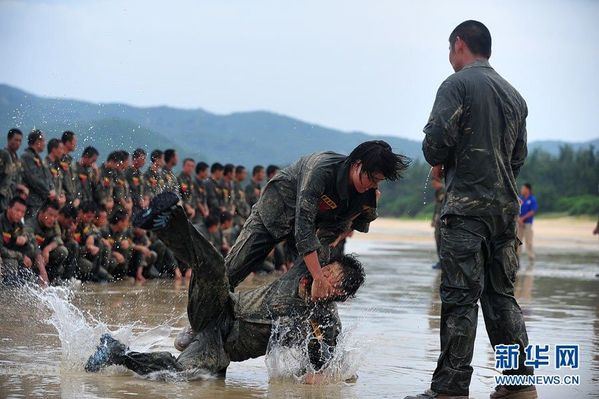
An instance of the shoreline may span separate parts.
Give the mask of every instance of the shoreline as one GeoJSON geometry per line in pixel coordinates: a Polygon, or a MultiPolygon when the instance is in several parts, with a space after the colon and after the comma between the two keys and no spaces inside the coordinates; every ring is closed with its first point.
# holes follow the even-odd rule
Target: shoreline
{"type": "MultiPolygon", "coordinates": [[[[535,219],[533,227],[534,235],[534,246],[536,254],[556,254],[560,253],[593,254],[599,254],[599,236],[591,234],[596,225],[596,221],[589,218],[571,217],[558,217],[556,218],[541,218],[535,219]]],[[[350,240],[361,241],[401,242],[420,246],[434,250],[434,230],[430,224],[430,220],[395,218],[385,218],[378,219],[371,223],[369,234],[355,232],[350,240]]]]}

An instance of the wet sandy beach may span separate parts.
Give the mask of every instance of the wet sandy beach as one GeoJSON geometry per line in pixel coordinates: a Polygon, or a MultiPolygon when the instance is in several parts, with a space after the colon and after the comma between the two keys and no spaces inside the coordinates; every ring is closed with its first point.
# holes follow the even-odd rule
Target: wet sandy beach
{"type": "MultiPolygon", "coordinates": [[[[39,397],[89,398],[144,397],[215,397],[238,398],[282,397],[295,398],[401,398],[407,394],[420,392],[427,387],[437,359],[440,303],[438,292],[440,272],[430,268],[435,259],[431,231],[426,222],[381,220],[375,223],[368,237],[358,235],[348,243],[347,250],[359,254],[367,270],[367,282],[353,301],[339,306],[344,328],[351,335],[344,341],[344,349],[355,354],[358,380],[350,383],[340,382],[322,386],[304,386],[288,379],[269,382],[269,373],[264,358],[232,364],[226,380],[149,381],[113,366],[100,374],[86,374],[81,366],[93,349],[101,333],[109,329],[137,350],[166,350],[177,353],[172,346],[173,338],[185,324],[186,289],[184,285],[169,281],[152,281],[142,286],[125,281],[110,285],[87,285],[74,289],[68,302],[45,293],[42,299],[10,289],[0,289],[0,397],[20,398],[39,397]],[[52,318],[58,329],[47,321],[52,318]]],[[[576,387],[539,387],[539,398],[599,398],[599,277],[599,240],[589,234],[594,224],[589,220],[560,226],[556,221],[539,221],[537,237],[539,255],[533,266],[524,258],[517,282],[517,295],[524,311],[531,344],[554,344],[575,343],[580,345],[580,385],[576,387]],[[588,229],[588,240],[583,232],[588,229]]],[[[494,385],[494,353],[489,345],[481,313],[473,363],[475,369],[470,394],[471,398],[487,398],[494,385]]],[[[572,371],[540,369],[539,374],[574,374],[572,371]]],[[[259,276],[244,286],[259,284],[272,278],[259,276]]]]}

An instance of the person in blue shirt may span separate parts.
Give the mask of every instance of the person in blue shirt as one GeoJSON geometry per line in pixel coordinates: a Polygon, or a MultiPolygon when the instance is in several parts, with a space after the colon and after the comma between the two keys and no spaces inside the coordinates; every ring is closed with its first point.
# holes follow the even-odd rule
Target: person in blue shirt
{"type": "Polygon", "coordinates": [[[525,244],[526,250],[529,260],[534,261],[535,255],[533,245],[533,221],[538,208],[536,199],[532,193],[532,186],[530,183],[526,183],[522,186],[520,200],[521,203],[518,221],[518,237],[523,244],[525,244]]]}

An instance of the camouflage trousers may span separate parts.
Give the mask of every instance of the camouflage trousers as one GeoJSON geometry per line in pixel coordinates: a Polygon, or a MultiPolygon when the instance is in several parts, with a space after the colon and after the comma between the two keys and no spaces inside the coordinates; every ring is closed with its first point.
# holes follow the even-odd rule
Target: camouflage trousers
{"type": "Polygon", "coordinates": [[[230,358],[224,349],[224,338],[228,335],[233,317],[229,294],[229,285],[222,256],[207,239],[203,237],[188,220],[182,208],[177,207],[167,227],[157,232],[157,236],[171,249],[178,260],[191,266],[192,276],[189,287],[187,313],[193,331],[198,332],[189,346],[176,358],[168,352],[157,352],[151,353],[129,352],[116,359],[116,363],[124,366],[139,374],[146,374],[158,371],[180,371],[198,368],[215,373],[224,374],[230,362],[230,358]]]}
{"type": "Polygon", "coordinates": [[[529,344],[522,312],[514,296],[514,284],[518,266],[515,216],[469,217],[447,215],[442,218],[440,233],[440,256],[442,273],[440,291],[440,296],[442,301],[440,334],[441,342],[441,353],[432,379],[431,390],[440,393],[454,395],[467,395],[473,370],[471,365],[477,326],[479,299],[481,304],[487,332],[492,346],[503,344],[520,344],[519,369],[506,371],[505,374],[528,375],[534,374],[532,368],[524,366],[525,356],[524,349],[529,344]]]}

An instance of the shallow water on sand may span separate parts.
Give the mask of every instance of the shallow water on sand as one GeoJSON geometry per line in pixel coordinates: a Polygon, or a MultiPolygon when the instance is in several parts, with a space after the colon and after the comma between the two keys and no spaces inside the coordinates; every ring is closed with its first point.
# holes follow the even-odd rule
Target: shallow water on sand
{"type": "MultiPolygon", "coordinates": [[[[339,308],[345,329],[352,330],[351,344],[361,353],[357,381],[319,386],[306,386],[288,381],[270,382],[264,358],[231,364],[225,381],[215,379],[169,382],[146,380],[113,366],[100,374],[86,374],[81,364],[97,343],[98,336],[108,328],[137,350],[166,350],[177,353],[172,344],[174,337],[186,323],[186,286],[172,281],[151,281],[141,287],[127,281],[109,285],[85,285],[72,291],[69,302],[59,300],[51,302],[55,308],[54,322],[65,326],[60,337],[52,324],[47,323],[54,311],[37,303],[43,299],[22,295],[11,289],[0,289],[0,397],[21,398],[40,397],[91,398],[124,397],[210,397],[245,398],[268,397],[307,398],[401,398],[407,394],[420,392],[428,387],[438,354],[440,302],[438,292],[440,272],[430,269],[435,257],[430,249],[387,242],[351,241],[347,249],[360,254],[367,271],[367,282],[355,299],[339,308]]],[[[576,387],[538,387],[540,398],[584,398],[599,397],[599,280],[599,247],[597,254],[539,257],[533,267],[524,260],[517,282],[517,295],[525,315],[531,344],[580,343],[580,369],[575,372],[549,369],[540,369],[539,374],[580,374],[580,385],[576,387]]],[[[494,385],[494,355],[487,338],[481,313],[473,362],[474,370],[470,397],[487,398],[494,385]]],[[[268,281],[269,277],[256,277],[249,286],[268,281]]]]}

